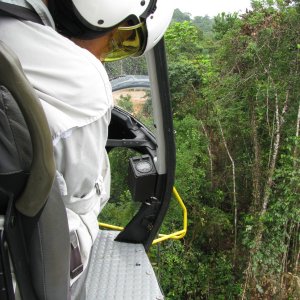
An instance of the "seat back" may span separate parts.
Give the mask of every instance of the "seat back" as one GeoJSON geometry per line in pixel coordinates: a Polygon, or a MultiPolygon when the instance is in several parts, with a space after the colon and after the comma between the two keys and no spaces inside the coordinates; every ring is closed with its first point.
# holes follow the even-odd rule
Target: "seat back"
{"type": "MultiPolygon", "coordinates": [[[[37,299],[69,299],[69,276],[70,246],[69,233],[66,212],[61,198],[52,196],[57,188],[55,179],[55,167],[51,136],[43,109],[24,73],[17,58],[5,44],[0,41],[0,214],[5,217],[4,228],[1,233],[0,258],[4,269],[9,263],[5,250],[7,242],[20,292],[21,298],[26,300],[37,299]]],[[[0,298],[5,299],[14,299],[10,292],[10,275],[4,272],[4,285],[7,289],[0,298]]]]}

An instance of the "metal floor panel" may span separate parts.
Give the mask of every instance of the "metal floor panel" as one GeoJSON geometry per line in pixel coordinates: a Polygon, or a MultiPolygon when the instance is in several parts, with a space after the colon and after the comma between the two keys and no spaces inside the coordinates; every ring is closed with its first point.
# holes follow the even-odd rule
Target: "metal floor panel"
{"type": "Polygon", "coordinates": [[[119,232],[102,230],[104,231],[99,231],[98,237],[93,247],[90,259],[89,268],[85,284],[86,294],[86,300],[159,300],[164,299],[154,272],[144,248],[142,244],[132,244],[116,242],[114,240],[119,232]]]}

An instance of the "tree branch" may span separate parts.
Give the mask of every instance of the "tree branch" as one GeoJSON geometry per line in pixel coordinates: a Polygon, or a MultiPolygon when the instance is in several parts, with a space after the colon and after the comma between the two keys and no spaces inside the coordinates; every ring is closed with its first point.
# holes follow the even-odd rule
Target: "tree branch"
{"type": "Polygon", "coordinates": [[[229,150],[227,145],[226,138],[225,140],[223,129],[219,119],[218,118],[218,122],[222,138],[227,154],[231,162],[232,167],[232,171],[233,189],[233,197],[234,217],[234,265],[236,260],[237,238],[237,207],[236,188],[236,182],[235,167],[235,163],[229,150]]]}

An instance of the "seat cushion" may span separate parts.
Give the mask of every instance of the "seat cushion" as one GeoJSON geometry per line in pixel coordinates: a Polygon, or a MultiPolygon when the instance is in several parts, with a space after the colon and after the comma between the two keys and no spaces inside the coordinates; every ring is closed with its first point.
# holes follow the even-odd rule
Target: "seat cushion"
{"type": "Polygon", "coordinates": [[[32,148],[31,141],[28,129],[23,116],[15,100],[6,87],[0,85],[0,158],[1,156],[0,165],[0,174],[7,174],[16,173],[22,171],[28,172],[30,168],[32,160],[32,148]]]}
{"type": "Polygon", "coordinates": [[[29,174],[30,167],[32,162],[32,147],[30,135],[23,116],[15,100],[9,91],[5,86],[1,85],[0,88],[0,213],[5,214],[8,199],[7,195],[12,194],[17,197],[21,194],[26,184],[29,174]]]}

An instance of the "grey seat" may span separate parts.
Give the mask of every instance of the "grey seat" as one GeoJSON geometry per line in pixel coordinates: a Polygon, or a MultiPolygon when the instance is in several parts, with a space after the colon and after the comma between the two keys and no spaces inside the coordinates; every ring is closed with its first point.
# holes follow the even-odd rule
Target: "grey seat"
{"type": "MultiPolygon", "coordinates": [[[[24,74],[17,58],[4,43],[0,42],[0,111],[1,117],[0,126],[0,213],[5,217],[2,244],[1,260],[4,266],[8,264],[4,246],[8,243],[8,247],[22,299],[69,299],[69,279],[70,243],[66,213],[62,201],[49,197],[50,189],[57,187],[54,181],[55,169],[50,131],[41,105],[24,74]]],[[[11,294],[10,275],[4,272],[3,279],[6,284],[6,291],[2,289],[1,299],[14,299],[11,294]]]]}

